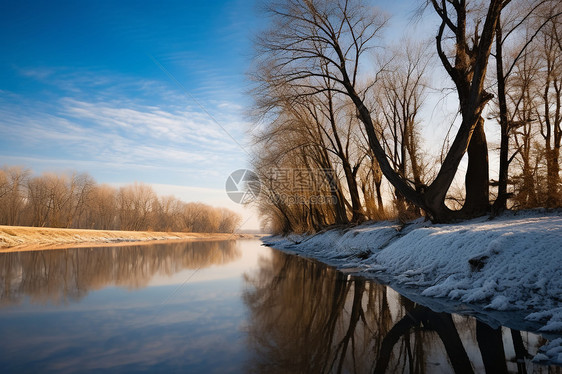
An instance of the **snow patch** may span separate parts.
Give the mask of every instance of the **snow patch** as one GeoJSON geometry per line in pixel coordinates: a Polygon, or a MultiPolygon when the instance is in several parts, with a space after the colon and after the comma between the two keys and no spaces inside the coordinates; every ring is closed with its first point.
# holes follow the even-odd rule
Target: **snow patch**
{"type": "Polygon", "coordinates": [[[562,365],[562,338],[558,338],[553,340],[544,346],[540,348],[538,352],[533,359],[534,362],[545,363],[552,363],[562,365]]]}
{"type": "Polygon", "coordinates": [[[390,280],[391,284],[415,286],[423,296],[445,298],[483,305],[486,309],[503,311],[514,310],[529,310],[528,320],[543,324],[541,331],[562,332],[562,217],[559,213],[548,213],[544,211],[531,211],[522,213],[508,214],[491,220],[485,217],[457,224],[432,224],[419,219],[405,226],[395,222],[368,223],[353,228],[329,230],[315,235],[292,236],[288,238],[272,237],[263,239],[268,245],[318,259],[341,269],[361,269],[365,275],[382,275],[390,280]]]}

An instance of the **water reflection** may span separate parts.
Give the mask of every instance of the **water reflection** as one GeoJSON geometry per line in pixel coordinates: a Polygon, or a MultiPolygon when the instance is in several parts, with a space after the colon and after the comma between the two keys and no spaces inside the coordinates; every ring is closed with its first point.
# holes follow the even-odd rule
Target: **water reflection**
{"type": "Polygon", "coordinates": [[[155,275],[169,276],[185,269],[198,269],[216,265],[222,265],[240,258],[241,253],[235,241],[211,242],[184,242],[123,247],[87,248],[41,251],[6,253],[0,255],[0,305],[9,305],[20,302],[24,296],[28,296],[34,302],[43,302],[59,303],[83,298],[89,291],[103,288],[112,285],[133,289],[145,287],[155,275]]]}
{"type": "Polygon", "coordinates": [[[469,373],[477,372],[498,373],[514,372],[561,373],[561,368],[532,365],[530,359],[545,341],[537,335],[503,327],[495,329],[470,317],[435,312],[411,301],[388,288],[359,278],[349,277],[323,265],[294,256],[273,252],[272,256],[261,259],[259,270],[245,276],[249,286],[244,296],[250,315],[248,338],[255,357],[248,365],[248,371],[255,373],[379,373],[391,372],[410,373],[425,373],[446,372],[469,373]]]}

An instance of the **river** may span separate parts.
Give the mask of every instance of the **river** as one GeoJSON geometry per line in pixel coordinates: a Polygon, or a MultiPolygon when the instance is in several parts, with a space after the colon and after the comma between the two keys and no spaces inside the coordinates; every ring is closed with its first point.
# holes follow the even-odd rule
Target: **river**
{"type": "Polygon", "coordinates": [[[0,254],[0,367],[3,373],[39,372],[101,372],[272,373],[354,373],[411,372],[420,373],[479,372],[562,373],[562,368],[535,364],[530,360],[547,340],[539,335],[504,327],[494,328],[472,317],[435,312],[374,281],[348,275],[319,263],[262,246],[258,240],[192,242],[21,252],[0,254]]]}

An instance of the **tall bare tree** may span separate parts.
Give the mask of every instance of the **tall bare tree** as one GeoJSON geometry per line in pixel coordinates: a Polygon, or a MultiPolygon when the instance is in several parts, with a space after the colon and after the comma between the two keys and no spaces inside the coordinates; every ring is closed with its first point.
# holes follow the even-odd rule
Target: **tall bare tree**
{"type": "Polygon", "coordinates": [[[15,225],[19,224],[25,203],[25,193],[24,189],[29,177],[29,170],[19,167],[7,167],[7,166],[0,169],[0,223],[8,225],[15,225]]]}
{"type": "Polygon", "coordinates": [[[128,185],[120,188],[118,196],[119,210],[119,220],[121,229],[128,230],[145,230],[150,228],[151,213],[155,202],[156,196],[152,188],[148,185],[136,182],[132,185],[128,185]]]}
{"type": "MultiPolygon", "coordinates": [[[[517,132],[528,137],[531,133],[532,112],[536,101],[533,87],[537,85],[538,74],[543,60],[543,51],[539,52],[537,48],[537,39],[544,35],[548,25],[555,21],[561,15],[560,3],[550,0],[534,0],[521,4],[509,12],[502,11],[502,23],[498,22],[496,26],[496,38],[495,49],[497,92],[497,116],[500,127],[500,157],[498,187],[498,195],[493,206],[494,215],[506,209],[508,197],[509,166],[514,158],[519,154],[523,156],[524,160],[523,165],[526,190],[533,184],[530,178],[528,163],[529,149],[526,141],[510,155],[510,140],[518,141],[517,132]]],[[[548,51],[544,51],[547,56],[552,56],[552,37],[544,39],[551,41],[548,51]]]]}
{"type": "Polygon", "coordinates": [[[491,97],[483,88],[491,48],[500,11],[509,1],[493,0],[480,6],[486,9],[483,26],[480,22],[466,18],[471,15],[465,1],[455,0],[430,3],[441,20],[436,40],[437,53],[444,67],[456,86],[462,120],[456,136],[435,179],[429,186],[417,189],[391,166],[375,127],[372,111],[366,104],[365,97],[371,86],[361,84],[363,61],[366,52],[372,48],[386,22],[386,18],[382,14],[358,0],[287,0],[273,2],[269,9],[273,22],[271,29],[258,41],[262,67],[268,65],[270,73],[267,84],[273,85],[290,83],[301,90],[302,95],[313,95],[326,91],[322,85],[316,84],[319,80],[328,79],[335,84],[333,90],[347,96],[354,105],[366,131],[370,146],[386,178],[407,200],[423,209],[433,221],[445,221],[457,217],[468,217],[484,213],[488,207],[488,184],[487,147],[483,129],[482,111],[491,97]],[[453,212],[444,205],[445,197],[458,169],[459,164],[468,148],[469,158],[467,200],[461,212],[453,212]],[[451,39],[455,41],[445,49],[446,42],[451,39]],[[474,32],[468,30],[467,24],[473,24],[474,32]]]}
{"type": "Polygon", "coordinates": [[[560,150],[562,138],[562,16],[557,12],[562,12],[562,6],[559,2],[554,16],[550,16],[547,24],[542,33],[541,40],[544,63],[543,73],[545,77],[542,98],[542,109],[538,114],[540,124],[541,134],[544,140],[547,169],[547,191],[546,206],[551,207],[560,206],[562,202],[560,180],[560,150]]]}
{"type": "MultiPolygon", "coordinates": [[[[376,87],[377,103],[375,110],[383,131],[381,137],[387,154],[394,169],[404,180],[408,180],[418,192],[425,184],[425,164],[421,153],[420,142],[420,110],[424,100],[428,83],[427,72],[431,57],[428,52],[428,46],[423,43],[415,43],[409,39],[402,39],[398,48],[392,48],[390,56],[390,62],[385,64],[386,68],[381,74],[380,85],[376,87]]],[[[403,196],[397,190],[396,199],[398,210],[404,212],[406,208],[403,196]]]]}
{"type": "Polygon", "coordinates": [[[89,201],[88,202],[88,217],[84,228],[99,229],[103,230],[116,229],[118,224],[117,219],[118,211],[117,198],[118,190],[111,186],[104,184],[100,185],[96,185],[91,192],[89,201]]]}

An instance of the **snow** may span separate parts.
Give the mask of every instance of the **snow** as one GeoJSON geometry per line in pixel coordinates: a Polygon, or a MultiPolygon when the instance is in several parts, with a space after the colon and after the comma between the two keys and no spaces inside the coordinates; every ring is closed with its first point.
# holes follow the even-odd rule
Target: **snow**
{"type": "MultiPolygon", "coordinates": [[[[318,259],[343,270],[352,269],[360,274],[385,279],[393,286],[414,287],[425,298],[443,298],[472,305],[478,305],[489,311],[518,311],[525,314],[527,320],[539,323],[539,331],[551,333],[560,336],[562,332],[562,213],[536,210],[516,213],[510,213],[491,219],[484,217],[456,224],[431,224],[420,219],[404,226],[396,222],[369,223],[343,230],[335,229],[312,235],[294,235],[287,237],[269,237],[264,239],[265,243],[279,249],[318,259]]],[[[539,354],[553,361],[562,362],[562,350],[558,351],[552,348],[539,354]]]]}
{"type": "Polygon", "coordinates": [[[539,349],[539,353],[537,353],[533,359],[534,362],[549,362],[558,364],[562,366],[562,338],[558,338],[553,340],[544,346],[539,349]]]}

